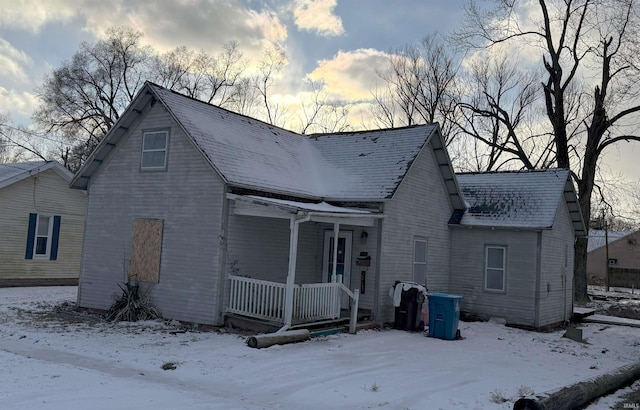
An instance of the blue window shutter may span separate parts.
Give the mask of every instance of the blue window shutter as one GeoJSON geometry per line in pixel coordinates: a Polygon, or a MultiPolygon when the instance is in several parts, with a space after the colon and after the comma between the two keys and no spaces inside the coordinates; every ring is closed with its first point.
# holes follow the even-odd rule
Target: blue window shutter
{"type": "Polygon", "coordinates": [[[54,216],[54,221],[52,235],[52,240],[50,252],[50,260],[57,260],[59,237],[60,230],[61,216],[54,216]]]}
{"type": "Polygon", "coordinates": [[[33,259],[34,245],[37,214],[33,213],[29,213],[29,221],[27,241],[26,246],[25,259],[33,259]]]}

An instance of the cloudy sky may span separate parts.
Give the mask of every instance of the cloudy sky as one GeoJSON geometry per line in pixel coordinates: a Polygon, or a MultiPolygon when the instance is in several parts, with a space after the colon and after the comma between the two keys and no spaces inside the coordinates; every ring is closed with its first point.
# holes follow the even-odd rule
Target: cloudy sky
{"type": "MultiPolygon", "coordinates": [[[[115,0],[0,0],[0,113],[9,113],[16,125],[29,126],[31,112],[37,104],[34,89],[42,83],[43,76],[72,56],[81,41],[93,42],[104,35],[106,29],[114,25],[129,26],[144,33],[144,42],[161,51],[167,51],[181,45],[216,53],[225,42],[237,40],[246,58],[258,58],[266,42],[273,41],[285,46],[289,63],[286,70],[287,80],[280,84],[282,94],[294,97],[306,76],[324,80],[328,91],[349,99],[367,99],[376,80],[375,68],[380,66],[385,54],[409,43],[414,43],[434,32],[447,33],[462,22],[462,0],[402,0],[392,2],[388,0],[151,0],[145,1],[115,0]]],[[[640,153],[640,147],[624,144],[606,153],[606,166],[612,174],[622,173],[626,178],[640,180],[640,170],[635,159],[640,153]]]]}
{"type": "Polygon", "coordinates": [[[375,67],[381,63],[384,53],[416,41],[433,32],[447,32],[460,20],[462,0],[436,1],[406,0],[392,4],[387,0],[157,0],[153,1],[95,0],[0,0],[0,112],[9,112],[18,125],[27,125],[36,100],[33,88],[42,83],[43,75],[73,55],[81,41],[92,42],[104,35],[106,29],[114,25],[130,26],[144,33],[144,41],[159,50],[164,51],[183,45],[216,53],[226,41],[238,41],[246,58],[257,57],[267,41],[274,41],[285,46],[289,63],[287,70],[292,79],[289,84],[301,83],[306,76],[324,79],[328,87],[352,98],[368,98],[371,82],[375,80],[375,67]]]}

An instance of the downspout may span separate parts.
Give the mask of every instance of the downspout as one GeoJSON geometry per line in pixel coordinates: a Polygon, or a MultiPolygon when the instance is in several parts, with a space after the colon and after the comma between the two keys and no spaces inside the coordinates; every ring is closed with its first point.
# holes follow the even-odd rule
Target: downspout
{"type": "Polygon", "coordinates": [[[83,244],[81,253],[80,266],[80,270],[78,278],[77,294],[76,299],[76,307],[81,307],[82,298],[83,278],[84,273],[85,269],[85,254],[86,244],[88,236],[87,234],[87,230],[89,215],[89,196],[90,184],[88,184],[85,192],[87,197],[83,230],[83,238],[82,242],[83,244]]]}
{"type": "Polygon", "coordinates": [[[285,324],[275,333],[283,332],[292,326],[293,306],[293,294],[295,282],[295,278],[297,258],[299,224],[310,221],[311,217],[312,216],[308,215],[301,219],[297,219],[295,214],[290,217],[290,247],[288,273],[285,294],[285,324]]]}
{"type": "Polygon", "coordinates": [[[535,329],[539,327],[540,319],[540,294],[541,278],[542,240],[542,231],[538,231],[537,234],[536,259],[536,277],[535,302],[534,325],[535,329]]]}
{"type": "Polygon", "coordinates": [[[340,223],[335,221],[334,226],[334,245],[333,243],[332,273],[331,282],[336,284],[337,278],[337,259],[338,245],[339,235],[340,223]]]}
{"type": "Polygon", "coordinates": [[[224,296],[226,293],[228,275],[226,267],[227,255],[228,234],[229,212],[229,201],[224,194],[223,196],[222,205],[222,214],[219,241],[218,272],[219,276],[218,291],[218,317],[224,314],[224,296]]]}
{"type": "Polygon", "coordinates": [[[374,308],[373,314],[373,318],[375,321],[379,321],[381,316],[380,307],[380,301],[381,293],[380,295],[381,272],[382,248],[383,220],[379,218],[378,223],[377,241],[376,258],[376,268],[374,286],[375,291],[374,294],[373,308],[374,308]]]}

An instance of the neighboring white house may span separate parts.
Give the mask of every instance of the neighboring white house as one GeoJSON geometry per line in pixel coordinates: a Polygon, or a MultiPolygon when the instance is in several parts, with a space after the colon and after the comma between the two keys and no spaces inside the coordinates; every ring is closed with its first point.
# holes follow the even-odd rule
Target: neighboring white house
{"type": "MultiPolygon", "coordinates": [[[[119,292],[118,282],[138,281],[167,318],[217,325],[222,324],[226,314],[238,314],[288,326],[336,317],[355,300],[378,322],[393,321],[394,309],[388,290],[398,281],[414,281],[427,285],[431,291],[452,292],[453,262],[468,245],[453,239],[466,208],[437,124],[382,130],[305,136],[183,96],[148,82],[76,175],[70,186],[89,191],[88,215],[78,299],[81,307],[105,309],[113,302],[112,295],[119,292]]],[[[542,228],[571,242],[581,231],[582,218],[573,230],[559,230],[577,216],[574,210],[558,214],[558,224],[542,228]]],[[[551,323],[527,320],[518,324],[540,327],[551,323]]],[[[465,288],[465,292],[485,293],[482,286],[465,288]]],[[[563,260],[562,255],[548,255],[550,261],[563,260]]],[[[472,293],[462,293],[465,299],[473,300],[472,293]]],[[[483,278],[484,269],[480,267],[476,274],[483,278]]],[[[506,272],[507,281],[517,276],[506,272]]],[[[564,193],[575,198],[574,190],[564,193]]]]}
{"type": "Polygon", "coordinates": [[[87,198],[86,194],[69,188],[69,183],[73,174],[55,161],[44,162],[0,163],[0,286],[47,285],[63,285],[76,284],[79,276],[82,245],[87,198]]]}

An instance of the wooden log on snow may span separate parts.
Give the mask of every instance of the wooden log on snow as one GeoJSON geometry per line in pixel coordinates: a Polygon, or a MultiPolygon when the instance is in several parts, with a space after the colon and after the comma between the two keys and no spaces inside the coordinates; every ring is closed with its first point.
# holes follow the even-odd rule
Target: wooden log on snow
{"type": "Polygon", "coordinates": [[[614,392],[619,389],[630,385],[640,378],[640,362],[636,362],[619,368],[610,373],[599,376],[565,387],[541,397],[534,399],[522,398],[515,402],[513,410],[533,410],[566,409],[580,408],[600,397],[614,392]]]}
{"type": "Polygon", "coordinates": [[[299,330],[291,330],[278,333],[274,333],[252,336],[247,339],[248,346],[254,348],[265,348],[276,344],[280,345],[305,341],[310,339],[310,332],[306,329],[301,329],[299,330]]]}

